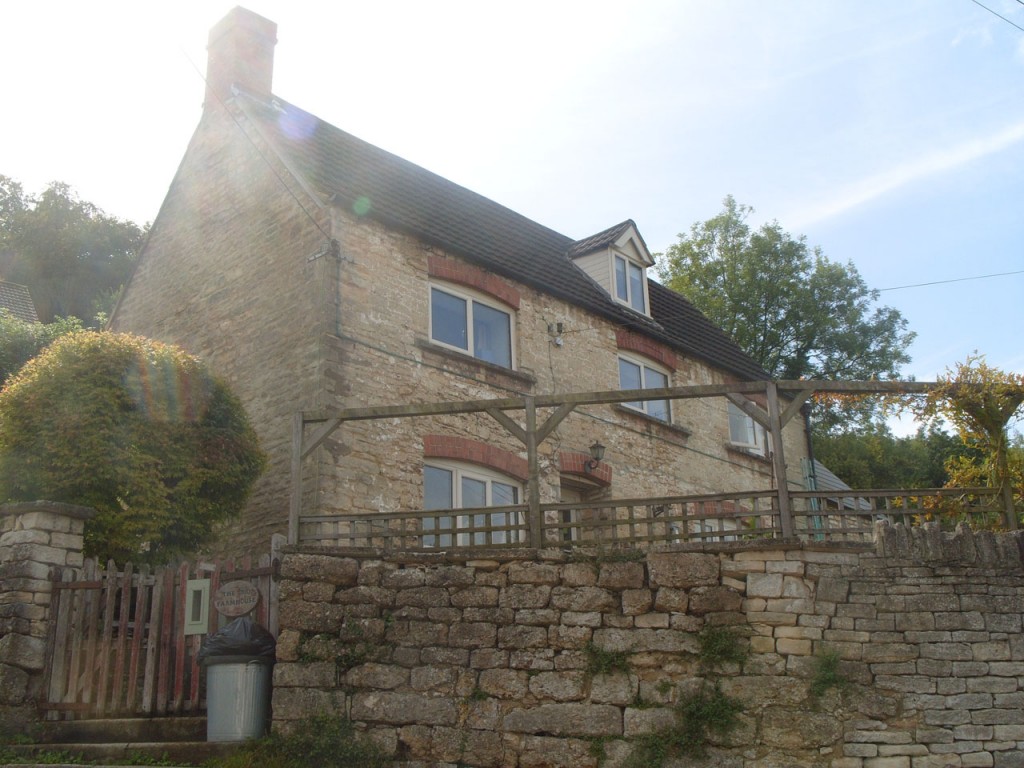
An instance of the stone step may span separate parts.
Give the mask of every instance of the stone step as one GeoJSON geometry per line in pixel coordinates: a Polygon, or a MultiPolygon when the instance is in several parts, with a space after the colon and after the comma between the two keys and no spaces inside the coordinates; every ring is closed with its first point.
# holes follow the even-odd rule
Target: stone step
{"type": "MultiPolygon", "coordinates": [[[[39,753],[65,753],[69,760],[88,761],[93,764],[104,764],[108,766],[131,766],[140,760],[167,760],[181,766],[199,765],[213,758],[227,756],[237,751],[242,744],[238,742],[179,741],[175,742],[123,742],[101,743],[43,743],[28,745],[9,745],[5,747],[6,751],[30,760],[39,753]]],[[[8,766],[18,764],[8,762],[8,766]]]]}
{"type": "Polygon", "coordinates": [[[197,742],[206,740],[206,716],[192,716],[187,717],[133,718],[116,718],[68,721],[42,721],[37,740],[49,743],[94,743],[143,742],[147,743],[162,742],[197,742]]]}

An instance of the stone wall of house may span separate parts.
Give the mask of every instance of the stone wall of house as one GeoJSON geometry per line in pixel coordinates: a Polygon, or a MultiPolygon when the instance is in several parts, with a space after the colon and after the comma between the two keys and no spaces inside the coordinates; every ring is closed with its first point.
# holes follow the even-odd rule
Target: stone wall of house
{"type": "Polygon", "coordinates": [[[460,765],[517,768],[623,766],[642,735],[677,724],[675,706],[712,676],[744,707],[735,730],[712,740],[710,764],[746,768],[795,765],[825,768],[1012,768],[1024,765],[1024,586],[1019,537],[882,526],[874,548],[818,548],[806,545],[739,545],[717,551],[674,548],[635,558],[626,553],[493,553],[465,561],[446,556],[385,558],[295,550],[285,555],[282,566],[280,630],[273,696],[275,727],[283,729],[302,716],[327,710],[345,713],[394,754],[405,768],[460,765]],[[744,663],[708,667],[698,659],[702,632],[710,626],[735,631],[750,654],[744,663]],[[814,697],[810,685],[828,671],[828,653],[839,654],[837,683],[814,697]],[[592,671],[599,653],[626,663],[605,673],[592,671]]]}
{"type": "MultiPolygon", "coordinates": [[[[514,326],[516,371],[508,371],[431,343],[429,336],[430,284],[445,286],[444,277],[472,267],[468,262],[371,221],[333,210],[333,226],[340,243],[338,333],[327,340],[328,365],[339,373],[328,378],[326,400],[342,407],[613,390],[618,388],[618,327],[571,304],[504,277],[488,275],[488,289],[515,297],[514,326]],[[564,328],[557,345],[549,328],[558,324],[564,328]]],[[[540,447],[543,501],[559,501],[564,453],[584,453],[596,439],[607,446],[605,461],[610,469],[610,486],[590,486],[588,498],[625,498],[768,488],[774,485],[771,461],[730,447],[726,398],[674,401],[671,426],[620,406],[581,406],[540,447]]],[[[524,447],[488,415],[464,415],[455,417],[359,422],[342,426],[319,455],[318,496],[310,500],[321,513],[421,509],[425,435],[452,435],[500,448],[525,458],[524,447]]],[[[673,385],[727,384],[728,375],[701,361],[676,354],[665,348],[675,365],[673,385]]],[[[797,418],[784,430],[789,484],[803,488],[801,460],[807,453],[803,421],[797,418]]]]}
{"type": "Polygon", "coordinates": [[[35,702],[41,693],[52,591],[51,572],[53,568],[81,567],[84,524],[95,512],[90,508],[45,501],[0,505],[0,731],[13,731],[36,716],[35,702]]]}
{"type": "Polygon", "coordinates": [[[328,260],[319,255],[330,230],[320,207],[296,185],[286,190],[281,179],[289,176],[283,167],[268,168],[274,155],[242,118],[237,122],[216,106],[206,113],[187,150],[152,229],[143,254],[112,320],[113,330],[128,331],[178,345],[205,360],[216,373],[225,378],[246,407],[269,459],[268,469],[255,488],[243,520],[222,538],[222,547],[235,556],[262,548],[273,533],[283,533],[287,521],[292,414],[298,409],[319,407],[323,381],[320,348],[326,318],[323,295],[337,275],[328,260]]]}

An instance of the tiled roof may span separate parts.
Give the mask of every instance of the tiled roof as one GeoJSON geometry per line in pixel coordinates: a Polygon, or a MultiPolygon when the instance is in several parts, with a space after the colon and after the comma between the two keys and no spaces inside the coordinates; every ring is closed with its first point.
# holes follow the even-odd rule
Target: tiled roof
{"type": "Polygon", "coordinates": [[[601,232],[573,243],[570,247],[567,255],[571,258],[581,256],[611,245],[631,227],[636,228],[633,220],[627,220],[601,232]]]}
{"type": "Polygon", "coordinates": [[[28,288],[23,285],[0,281],[0,309],[7,309],[12,316],[23,321],[33,323],[39,322],[38,316],[28,288]]]}
{"type": "Polygon", "coordinates": [[[279,99],[269,104],[240,93],[236,101],[291,167],[327,201],[375,219],[392,228],[406,232],[487,269],[587,309],[623,327],[646,334],[682,352],[701,359],[744,380],[769,378],[768,374],[682,296],[650,281],[652,320],[613,301],[608,293],[569,259],[570,250],[598,248],[598,241],[612,241],[633,224],[630,220],[583,240],[574,240],[425,169],[355,137],[279,99]]]}

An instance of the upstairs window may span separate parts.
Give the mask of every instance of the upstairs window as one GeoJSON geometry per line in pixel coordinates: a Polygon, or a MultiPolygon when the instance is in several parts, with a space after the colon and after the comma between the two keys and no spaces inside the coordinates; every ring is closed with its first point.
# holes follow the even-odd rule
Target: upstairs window
{"type": "Polygon", "coordinates": [[[480,360],[512,369],[512,355],[511,314],[494,305],[466,292],[432,286],[430,309],[430,339],[436,343],[462,351],[480,360]]]}
{"type": "MultiPolygon", "coordinates": [[[[439,510],[511,506],[519,503],[520,487],[508,478],[478,467],[461,465],[457,463],[428,464],[424,468],[424,510],[439,510]]],[[[512,525],[518,525],[520,517],[517,512],[489,512],[471,515],[447,515],[423,520],[425,533],[422,544],[426,547],[450,547],[456,545],[497,545],[516,542],[519,531],[496,530],[486,531],[479,529],[512,525]]]]}
{"type": "MultiPolygon", "coordinates": [[[[664,388],[670,386],[668,373],[657,368],[648,363],[636,358],[621,356],[617,359],[619,363],[619,385],[622,390],[664,388]]],[[[668,400],[650,400],[623,403],[623,405],[641,411],[651,417],[667,423],[671,421],[670,405],[668,400]]]]}
{"type": "Polygon", "coordinates": [[[767,454],[768,435],[764,427],[758,423],[735,404],[729,400],[728,405],[728,411],[730,438],[730,443],[735,447],[763,456],[767,454]]]}
{"type": "Polygon", "coordinates": [[[618,300],[640,313],[647,314],[646,294],[645,287],[646,280],[644,267],[620,255],[614,255],[614,267],[615,295],[618,300]]]}

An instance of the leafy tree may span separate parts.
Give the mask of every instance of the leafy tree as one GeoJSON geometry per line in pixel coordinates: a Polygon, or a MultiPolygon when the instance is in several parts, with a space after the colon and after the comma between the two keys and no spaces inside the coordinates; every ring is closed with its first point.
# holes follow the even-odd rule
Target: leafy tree
{"type": "Polygon", "coordinates": [[[191,552],[207,541],[215,524],[238,513],[265,462],[255,434],[237,398],[196,359],[171,346],[125,334],[83,331],[64,335],[22,369],[0,393],[0,498],[13,501],[44,499],[93,506],[99,513],[86,527],[86,552],[100,557],[164,562],[179,554],[191,552]]]}
{"type": "Polygon", "coordinates": [[[41,320],[48,322],[59,316],[93,318],[98,312],[110,312],[120,288],[127,278],[145,233],[138,225],[108,215],[91,203],[80,200],[67,184],[52,182],[38,198],[26,194],[20,184],[8,177],[0,175],[0,272],[4,279],[29,286],[41,320]]]}
{"type": "Polygon", "coordinates": [[[814,438],[815,457],[852,487],[861,489],[936,488],[945,486],[950,479],[946,464],[951,457],[974,455],[958,438],[933,425],[928,429],[921,427],[915,435],[904,437],[895,437],[884,423],[870,424],[861,430],[820,434],[814,438]]]}
{"type": "Polygon", "coordinates": [[[947,463],[951,486],[982,486],[999,489],[1007,512],[1004,522],[1011,529],[1017,529],[1017,516],[1010,511],[1024,498],[1024,461],[1019,450],[1015,450],[1009,436],[1009,428],[1020,416],[1024,398],[1024,374],[1009,373],[987,365],[983,356],[975,355],[950,370],[915,408],[918,416],[929,421],[944,420],[953,425],[964,444],[974,449],[975,455],[955,457],[947,463]]]}
{"type": "Polygon", "coordinates": [[[81,321],[76,318],[58,318],[48,324],[28,322],[15,317],[8,310],[4,309],[0,311],[0,387],[27,362],[38,354],[58,337],[82,329],[81,321]]]}
{"type": "Polygon", "coordinates": [[[707,221],[698,222],[660,257],[659,273],[666,285],[681,293],[724,330],[776,379],[896,379],[901,366],[909,361],[907,350],[915,335],[907,330],[907,322],[896,309],[875,305],[879,293],[868,288],[854,265],[831,262],[818,247],[809,248],[804,237],[794,238],[775,221],[754,231],[746,221],[753,209],[726,196],[722,212],[707,221]]]}

